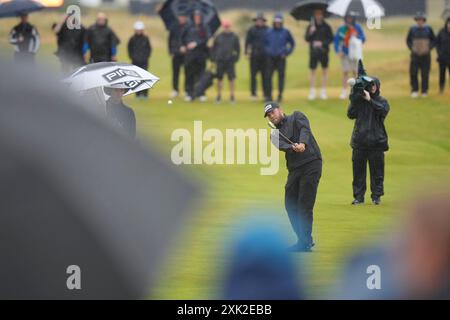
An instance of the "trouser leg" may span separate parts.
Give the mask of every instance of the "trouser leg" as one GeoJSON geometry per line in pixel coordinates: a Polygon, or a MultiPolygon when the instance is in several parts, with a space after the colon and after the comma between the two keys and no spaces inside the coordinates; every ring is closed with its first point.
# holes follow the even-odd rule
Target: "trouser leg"
{"type": "Polygon", "coordinates": [[[179,80],[180,70],[182,63],[182,56],[175,54],[172,58],[172,84],[173,90],[177,91],[178,93],[179,89],[179,80]]]}
{"type": "Polygon", "coordinates": [[[299,186],[299,175],[297,171],[293,171],[289,173],[287,181],[285,188],[285,208],[287,212],[293,230],[296,234],[299,242],[300,242],[301,232],[299,226],[298,202],[299,186]]]}
{"type": "Polygon", "coordinates": [[[439,64],[439,87],[441,92],[445,89],[446,77],[447,67],[450,71],[450,63],[449,65],[446,63],[442,61],[440,61],[439,64]]]}
{"type": "Polygon", "coordinates": [[[366,190],[366,175],[368,156],[366,150],[353,149],[352,159],[353,171],[353,194],[355,200],[363,201],[366,190]]]}
{"type": "Polygon", "coordinates": [[[267,78],[266,87],[267,91],[266,94],[266,98],[269,100],[273,100],[272,91],[272,86],[273,76],[275,69],[275,59],[272,57],[268,57],[267,62],[267,78]]]}
{"type": "Polygon", "coordinates": [[[278,82],[278,89],[279,97],[282,97],[284,89],[285,79],[286,59],[281,57],[279,57],[277,62],[278,82]]]}
{"type": "Polygon", "coordinates": [[[427,93],[429,88],[429,78],[431,67],[431,55],[427,55],[427,56],[422,57],[421,70],[422,90],[422,93],[427,93]]]}
{"type": "Polygon", "coordinates": [[[410,78],[411,88],[413,92],[418,92],[419,88],[418,79],[418,62],[416,57],[415,56],[411,56],[410,67],[410,78]]]}
{"type": "Polygon", "coordinates": [[[258,71],[258,61],[257,57],[251,57],[250,64],[250,86],[251,94],[252,96],[256,96],[257,84],[257,79],[256,79],[258,71]]]}
{"type": "Polygon", "coordinates": [[[186,91],[188,95],[188,96],[193,97],[194,93],[194,89],[195,73],[195,61],[191,60],[187,60],[185,64],[186,84],[186,91]]]}
{"type": "Polygon", "coordinates": [[[372,199],[380,198],[384,193],[384,169],[385,165],[384,156],[384,152],[380,150],[375,150],[370,152],[368,160],[369,164],[370,174],[371,196],[372,199]]]}
{"type": "Polygon", "coordinates": [[[299,240],[301,246],[310,246],[312,243],[313,211],[315,203],[319,181],[321,176],[322,162],[320,161],[313,161],[305,166],[305,171],[301,176],[299,180],[298,200],[297,204],[299,217],[299,229],[300,235],[299,240]]]}

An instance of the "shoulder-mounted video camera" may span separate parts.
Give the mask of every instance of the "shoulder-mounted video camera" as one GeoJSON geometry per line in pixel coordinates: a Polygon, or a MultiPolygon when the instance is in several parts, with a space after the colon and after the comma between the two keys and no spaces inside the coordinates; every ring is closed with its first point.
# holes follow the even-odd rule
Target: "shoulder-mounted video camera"
{"type": "Polygon", "coordinates": [[[350,95],[350,99],[354,99],[365,96],[364,95],[364,90],[369,91],[370,93],[370,89],[375,82],[375,79],[367,75],[363,65],[362,60],[359,60],[358,72],[358,76],[356,79],[352,78],[348,80],[348,84],[352,87],[350,95]]]}

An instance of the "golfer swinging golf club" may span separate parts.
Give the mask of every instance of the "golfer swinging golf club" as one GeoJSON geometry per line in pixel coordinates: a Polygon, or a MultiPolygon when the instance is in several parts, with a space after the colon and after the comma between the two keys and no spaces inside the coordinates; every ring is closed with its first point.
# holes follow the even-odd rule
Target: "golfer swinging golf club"
{"type": "Polygon", "coordinates": [[[289,172],[285,189],[285,206],[293,229],[296,234],[298,239],[297,243],[287,249],[290,251],[297,252],[309,252],[314,245],[312,237],[313,211],[319,182],[322,170],[322,159],[319,147],[312,133],[308,119],[303,113],[296,111],[291,115],[286,115],[280,105],[275,102],[268,102],[264,108],[264,117],[268,118],[270,122],[269,125],[274,125],[278,131],[274,131],[271,136],[271,141],[277,148],[285,153],[288,172],[289,172]]]}

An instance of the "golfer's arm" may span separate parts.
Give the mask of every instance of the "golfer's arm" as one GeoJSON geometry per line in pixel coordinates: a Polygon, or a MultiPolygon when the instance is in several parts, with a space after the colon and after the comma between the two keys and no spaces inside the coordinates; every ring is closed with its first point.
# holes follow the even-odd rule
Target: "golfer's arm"
{"type": "Polygon", "coordinates": [[[274,132],[271,136],[271,141],[274,146],[281,151],[286,152],[286,153],[293,152],[292,147],[292,145],[284,141],[279,135],[274,132]]]}
{"type": "Polygon", "coordinates": [[[296,120],[296,124],[300,129],[299,143],[303,143],[303,144],[307,145],[309,141],[311,133],[309,122],[307,118],[306,117],[302,117],[296,120]]]}

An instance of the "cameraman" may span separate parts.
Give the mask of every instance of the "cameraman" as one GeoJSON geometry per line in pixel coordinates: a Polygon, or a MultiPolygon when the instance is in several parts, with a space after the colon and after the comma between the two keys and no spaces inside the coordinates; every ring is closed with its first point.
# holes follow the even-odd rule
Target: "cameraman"
{"type": "Polygon", "coordinates": [[[370,177],[371,196],[373,204],[380,205],[380,197],[385,194],[383,189],[384,177],[384,152],[388,150],[388,139],[384,124],[384,121],[389,111],[389,103],[380,94],[380,81],[375,78],[361,89],[358,85],[354,86],[350,95],[350,105],[348,109],[348,118],[356,120],[351,140],[351,146],[353,150],[352,160],[353,164],[353,192],[354,198],[353,205],[363,204],[366,190],[366,176],[367,162],[369,163],[370,177]]]}

